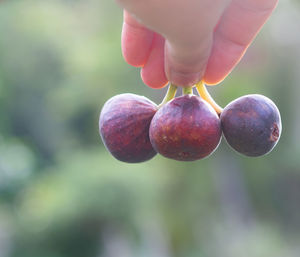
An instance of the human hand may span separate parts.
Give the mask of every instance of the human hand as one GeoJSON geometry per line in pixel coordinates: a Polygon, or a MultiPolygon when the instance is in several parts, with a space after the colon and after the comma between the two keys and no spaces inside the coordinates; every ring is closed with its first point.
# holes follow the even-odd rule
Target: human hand
{"type": "Polygon", "coordinates": [[[179,86],[191,86],[202,80],[207,84],[216,84],[222,81],[232,70],[240,60],[251,43],[276,6],[278,0],[162,0],[117,0],[125,9],[122,36],[122,49],[125,60],[130,64],[136,67],[142,67],[141,76],[145,84],[153,88],[161,88],[169,82],[179,86]]]}

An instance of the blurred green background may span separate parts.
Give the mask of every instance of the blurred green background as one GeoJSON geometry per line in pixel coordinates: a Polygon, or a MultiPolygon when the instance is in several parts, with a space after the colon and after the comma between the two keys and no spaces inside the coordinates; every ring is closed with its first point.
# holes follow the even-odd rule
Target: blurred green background
{"type": "Polygon", "coordinates": [[[223,83],[208,90],[223,107],[230,101],[242,95],[253,93],[263,94],[274,100],[281,112],[284,127],[280,142],[271,154],[260,158],[242,157],[229,148],[223,140],[219,148],[210,158],[192,163],[181,163],[158,156],[143,164],[129,165],[117,161],[105,150],[98,133],[98,119],[100,111],[105,101],[116,94],[130,92],[147,96],[158,104],[162,99],[166,89],[154,90],[143,85],[139,75],[139,70],[126,64],[121,56],[120,41],[122,11],[113,1],[93,0],[48,0],[1,1],[0,10],[0,257],[225,257],[300,257],[300,117],[299,112],[300,88],[298,84],[300,76],[300,6],[298,1],[282,1],[239,65],[223,83]]]}

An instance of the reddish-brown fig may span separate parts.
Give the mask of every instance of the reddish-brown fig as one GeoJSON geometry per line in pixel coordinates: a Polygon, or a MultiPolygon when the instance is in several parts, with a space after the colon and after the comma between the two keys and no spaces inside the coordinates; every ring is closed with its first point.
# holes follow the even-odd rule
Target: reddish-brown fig
{"type": "Polygon", "coordinates": [[[224,109],[221,115],[221,124],[224,135],[229,145],[238,152],[247,156],[261,156],[270,152],[276,145],[280,137],[282,128],[280,114],[278,109],[274,103],[268,98],[262,95],[255,94],[243,96],[229,103],[224,109]]]}
{"type": "Polygon", "coordinates": [[[201,159],[208,156],[216,149],[220,142],[221,136],[221,129],[219,117],[213,108],[208,103],[197,96],[188,94],[180,97],[175,98],[161,107],[153,117],[150,127],[150,139],[153,146],[156,151],[165,157],[181,161],[192,161],[201,159]]]}
{"type": "Polygon", "coordinates": [[[117,159],[124,162],[135,163],[146,161],[154,157],[156,153],[150,142],[149,135],[149,127],[152,119],[157,110],[157,105],[145,97],[132,94],[121,94],[111,98],[105,103],[100,115],[99,126],[100,134],[105,145],[109,152],[117,159]]]}

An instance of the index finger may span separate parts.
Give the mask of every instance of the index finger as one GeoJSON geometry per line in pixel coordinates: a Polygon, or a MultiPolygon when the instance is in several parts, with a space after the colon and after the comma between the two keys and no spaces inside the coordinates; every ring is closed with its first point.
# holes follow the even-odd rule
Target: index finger
{"type": "Polygon", "coordinates": [[[233,0],[230,5],[224,13],[214,33],[214,40],[211,54],[209,58],[206,70],[204,77],[204,81],[208,84],[216,84],[222,81],[232,70],[242,58],[248,47],[269,17],[277,4],[278,0],[233,0]]]}

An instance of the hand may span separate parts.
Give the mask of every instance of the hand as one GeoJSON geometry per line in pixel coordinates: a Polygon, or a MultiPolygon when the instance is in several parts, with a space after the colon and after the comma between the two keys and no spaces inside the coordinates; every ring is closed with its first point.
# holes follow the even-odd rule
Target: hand
{"type": "Polygon", "coordinates": [[[240,60],[251,43],[276,6],[278,0],[117,0],[125,9],[122,36],[122,49],[125,60],[130,64],[137,67],[142,67],[141,74],[144,83],[153,88],[160,88],[166,85],[169,81],[178,86],[191,86],[203,79],[206,84],[216,84],[220,82],[227,76],[240,60]]]}

